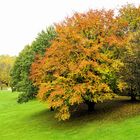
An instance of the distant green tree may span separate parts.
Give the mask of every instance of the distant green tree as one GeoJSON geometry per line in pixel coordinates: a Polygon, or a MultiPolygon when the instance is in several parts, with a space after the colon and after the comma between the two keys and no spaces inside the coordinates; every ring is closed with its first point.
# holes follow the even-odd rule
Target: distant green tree
{"type": "Polygon", "coordinates": [[[0,84],[1,90],[4,86],[8,86],[6,87],[10,86],[10,82],[11,78],[10,75],[10,71],[12,67],[15,60],[15,57],[13,56],[5,55],[1,55],[0,58],[0,84]]]}
{"type": "Polygon", "coordinates": [[[15,90],[21,92],[19,95],[18,100],[19,103],[26,102],[27,102],[35,97],[38,89],[34,86],[32,81],[31,81],[29,77],[30,69],[31,65],[35,58],[35,57],[37,54],[44,55],[44,51],[45,52],[47,47],[50,47],[51,43],[51,39],[52,40],[55,38],[56,34],[54,27],[50,27],[45,30],[47,31],[42,31],[42,32],[38,34],[37,38],[33,41],[31,45],[24,46],[26,47],[21,51],[19,55],[16,59],[15,63],[11,72],[11,74],[12,80],[11,85],[14,91],[15,90]]]}

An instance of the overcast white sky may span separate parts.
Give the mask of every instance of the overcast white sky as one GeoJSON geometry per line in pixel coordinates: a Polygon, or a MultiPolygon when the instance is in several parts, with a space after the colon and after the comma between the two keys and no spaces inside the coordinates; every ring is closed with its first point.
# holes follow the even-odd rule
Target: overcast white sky
{"type": "Polygon", "coordinates": [[[90,8],[94,9],[105,8],[109,9],[116,8],[120,7],[120,6],[128,3],[132,3],[136,5],[140,5],[140,0],[0,0],[0,54],[18,55],[19,52],[23,49],[26,44],[30,44],[41,30],[46,28],[48,26],[56,22],[62,21],[66,16],[70,16],[74,11],[82,12],[86,11],[90,8]]]}

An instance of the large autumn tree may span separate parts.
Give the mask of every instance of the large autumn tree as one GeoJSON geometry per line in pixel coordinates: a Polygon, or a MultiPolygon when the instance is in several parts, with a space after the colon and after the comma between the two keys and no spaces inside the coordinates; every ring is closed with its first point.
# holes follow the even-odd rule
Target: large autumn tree
{"type": "Polygon", "coordinates": [[[33,81],[35,86],[38,86],[39,88],[38,98],[48,103],[50,107],[57,111],[56,116],[59,120],[65,120],[69,118],[71,114],[71,107],[76,106],[82,103],[87,103],[89,111],[93,111],[95,103],[102,102],[107,99],[112,99],[115,95],[115,91],[117,91],[117,86],[118,82],[115,74],[119,69],[121,62],[119,58],[120,53],[123,48],[125,41],[124,33],[121,31],[128,25],[122,21],[115,18],[112,10],[107,11],[103,10],[91,10],[86,13],[76,13],[70,18],[68,18],[63,22],[59,24],[56,24],[56,31],[58,36],[56,38],[53,42],[50,48],[47,49],[46,54],[43,58],[38,55],[35,62],[32,65],[31,78],[33,81]]]}
{"type": "Polygon", "coordinates": [[[37,38],[33,41],[31,45],[24,46],[26,47],[21,51],[19,55],[16,59],[15,63],[11,72],[12,82],[11,84],[14,90],[16,90],[20,92],[18,99],[18,102],[23,103],[21,102],[26,102],[29,100],[34,98],[37,92],[38,88],[35,86],[34,86],[32,82],[29,78],[30,69],[32,62],[33,62],[36,55],[37,54],[39,54],[43,56],[45,51],[48,46],[49,48],[51,44],[51,40],[52,40],[55,38],[56,34],[54,27],[50,27],[38,34],[37,38]]]}
{"type": "Polygon", "coordinates": [[[140,6],[138,7],[133,6],[135,5],[125,5],[127,6],[123,6],[120,10],[119,18],[122,20],[123,20],[128,23],[128,26],[125,28],[124,33],[129,35],[127,36],[129,36],[127,41],[126,50],[121,59],[123,60],[124,64],[124,66],[122,70],[120,71],[121,79],[126,83],[123,92],[130,96],[132,101],[136,100],[136,97],[140,95],[140,6]]]}
{"type": "Polygon", "coordinates": [[[13,56],[5,55],[1,55],[0,58],[0,85],[1,89],[6,86],[6,87],[10,87],[10,83],[11,79],[10,74],[10,70],[11,70],[15,60],[15,57],[13,56]]]}

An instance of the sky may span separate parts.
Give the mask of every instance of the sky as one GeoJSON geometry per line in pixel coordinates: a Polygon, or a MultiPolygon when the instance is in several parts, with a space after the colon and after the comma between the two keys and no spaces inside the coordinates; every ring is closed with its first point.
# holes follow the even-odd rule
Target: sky
{"type": "Polygon", "coordinates": [[[24,46],[31,43],[37,36],[37,34],[50,25],[52,25],[59,22],[64,20],[66,16],[71,16],[75,12],[85,12],[89,9],[103,9],[101,8],[110,9],[116,9],[128,3],[132,3],[136,5],[140,5],[140,0],[0,0],[0,55],[3,54],[14,55],[18,55],[20,51],[24,48],[24,46]]]}

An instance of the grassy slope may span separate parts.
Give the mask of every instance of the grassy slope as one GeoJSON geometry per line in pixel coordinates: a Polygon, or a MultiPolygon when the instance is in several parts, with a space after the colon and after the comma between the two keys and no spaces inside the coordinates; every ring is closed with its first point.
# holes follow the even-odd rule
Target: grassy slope
{"type": "Polygon", "coordinates": [[[117,101],[108,102],[103,104],[98,104],[96,107],[96,112],[92,113],[93,114],[88,114],[85,107],[83,107],[83,110],[79,112],[72,116],[70,120],[65,122],[57,122],[54,118],[54,113],[47,110],[45,106],[41,103],[37,101],[33,101],[26,104],[17,104],[16,101],[17,93],[6,92],[2,91],[4,92],[0,92],[0,140],[130,140],[140,140],[140,103],[131,103],[127,101],[122,98],[117,101]]]}

